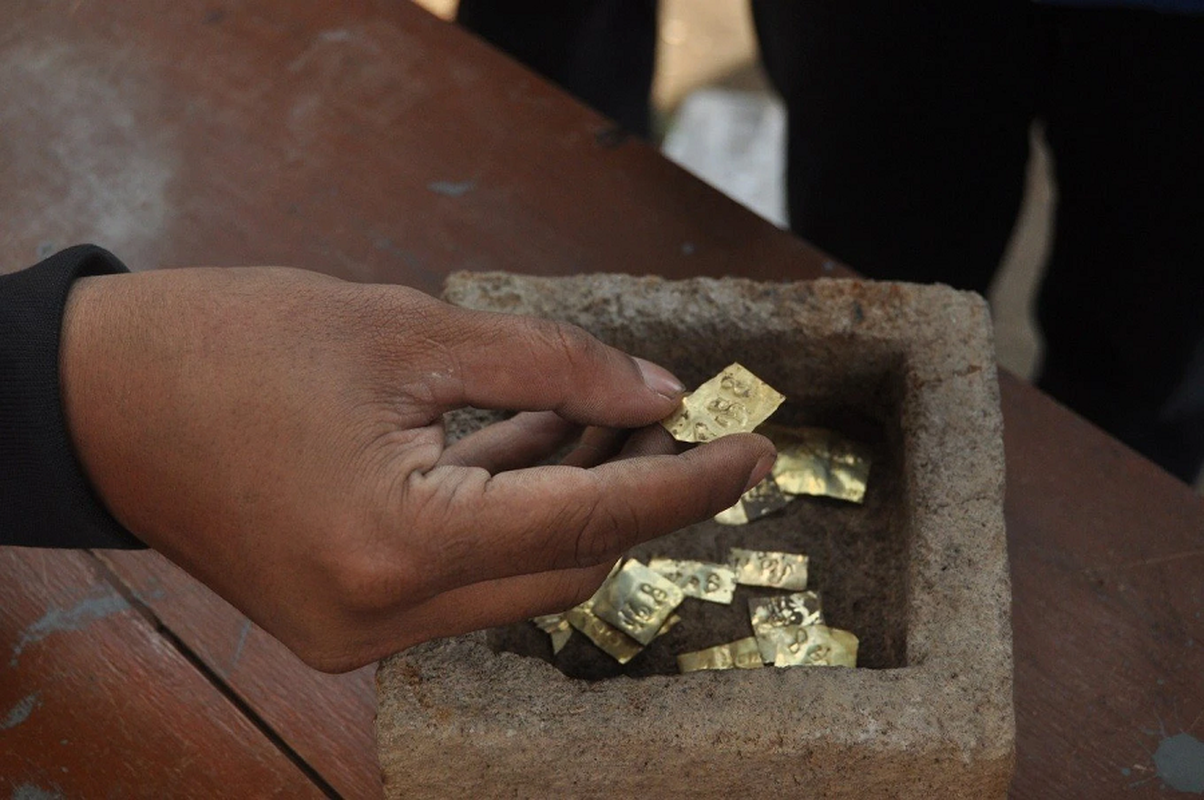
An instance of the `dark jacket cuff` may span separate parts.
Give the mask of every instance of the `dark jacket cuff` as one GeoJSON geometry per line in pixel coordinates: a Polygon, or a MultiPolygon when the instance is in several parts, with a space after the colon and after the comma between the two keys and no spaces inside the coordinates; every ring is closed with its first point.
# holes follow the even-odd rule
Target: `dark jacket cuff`
{"type": "Polygon", "coordinates": [[[72,282],[79,277],[129,272],[117,258],[102,248],[86,245],[65,250],[28,269],[0,277],[0,544],[46,547],[137,548],[145,546],[119,524],[105,508],[93,490],[74,451],[64,415],[59,376],[59,355],[63,313],[72,282]]]}

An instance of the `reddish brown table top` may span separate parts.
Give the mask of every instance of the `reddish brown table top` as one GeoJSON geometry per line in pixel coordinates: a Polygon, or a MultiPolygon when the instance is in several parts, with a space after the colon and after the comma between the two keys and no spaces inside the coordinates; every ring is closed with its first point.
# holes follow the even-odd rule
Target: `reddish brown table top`
{"type": "MultiPolygon", "coordinates": [[[[13,270],[65,245],[89,240],[110,247],[136,268],[201,264],[289,264],[363,281],[401,282],[434,292],[450,269],[496,269],[555,274],[595,271],[804,279],[841,271],[821,254],[749,214],[471,38],[404,2],[176,3],[13,0],[0,33],[0,266],[13,270]]],[[[311,672],[229,606],[155,554],[4,551],[0,555],[0,789],[16,796],[316,796],[375,797],[381,794],[373,747],[374,693],[370,668],[337,678],[311,672]]],[[[1007,516],[1013,577],[1018,741],[1016,797],[1107,797],[1159,791],[1153,754],[1166,738],[1186,732],[1204,740],[1204,503],[1185,487],[1024,384],[1005,376],[1003,390],[1008,466],[1007,516]]]]}

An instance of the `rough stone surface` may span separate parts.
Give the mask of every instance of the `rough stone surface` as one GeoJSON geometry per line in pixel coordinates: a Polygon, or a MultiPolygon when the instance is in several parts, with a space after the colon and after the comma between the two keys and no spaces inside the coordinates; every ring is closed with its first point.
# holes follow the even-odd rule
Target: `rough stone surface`
{"type": "MultiPolygon", "coordinates": [[[[524,624],[422,645],[386,660],[379,669],[378,743],[388,797],[808,796],[813,797],[1003,797],[1011,777],[1014,749],[1009,582],[1002,512],[1003,458],[998,392],[987,308],[980,297],[943,287],[832,280],[773,285],[736,279],[675,281],[614,275],[543,278],[495,274],[457,274],[448,280],[446,298],[462,306],[567,320],[630,352],[664,363],[692,386],[737,359],[790,398],[774,422],[828,425],[870,445],[876,458],[864,507],[804,498],[779,516],[736,529],[705,522],[635,549],[632,555],[719,559],[731,545],[808,552],[829,622],[861,636],[860,669],[792,668],[674,674],[673,655],[749,635],[748,622],[721,605],[686,603],[681,624],[622,669],[577,637],[554,659],[545,635],[524,624]]],[[[449,430],[462,432],[482,424],[487,415],[468,413],[450,421],[449,430]]],[[[736,608],[758,592],[741,587],[736,608]]]]}

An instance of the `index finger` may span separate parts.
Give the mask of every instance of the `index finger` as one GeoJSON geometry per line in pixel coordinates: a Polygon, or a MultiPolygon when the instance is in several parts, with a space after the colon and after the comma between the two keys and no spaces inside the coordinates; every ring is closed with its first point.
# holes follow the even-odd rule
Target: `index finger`
{"type": "Polygon", "coordinates": [[[684,387],[667,369],[609,346],[577,326],[537,318],[449,307],[444,353],[452,360],[454,369],[435,375],[434,397],[445,410],[466,406],[481,408],[530,411],[552,411],[577,424],[615,427],[639,427],[665,418],[678,406],[684,387]]]}

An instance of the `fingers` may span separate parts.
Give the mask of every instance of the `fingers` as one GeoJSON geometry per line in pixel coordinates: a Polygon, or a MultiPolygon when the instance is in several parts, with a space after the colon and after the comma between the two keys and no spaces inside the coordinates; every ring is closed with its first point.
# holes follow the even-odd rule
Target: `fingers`
{"type": "Polygon", "coordinates": [[[564,466],[587,468],[596,466],[617,455],[631,432],[627,430],[592,426],[585,429],[578,443],[561,462],[564,466]]]}
{"type": "Polygon", "coordinates": [[[580,439],[560,463],[565,466],[591,468],[616,457],[623,458],[650,455],[667,455],[677,452],[676,443],[662,426],[652,425],[635,431],[591,426],[582,431],[580,426],[563,419],[553,412],[523,412],[510,419],[487,426],[448,447],[435,466],[481,467],[492,474],[532,466],[552,456],[580,432],[580,439]]]}
{"type": "Polygon", "coordinates": [[[638,456],[675,454],[679,450],[673,439],[662,426],[653,424],[634,431],[592,427],[586,429],[577,445],[560,463],[565,466],[590,468],[615,458],[624,459],[638,456]]]}
{"type": "Polygon", "coordinates": [[[467,466],[480,467],[492,473],[531,466],[551,456],[564,446],[580,431],[580,427],[551,412],[524,412],[504,421],[489,425],[450,445],[439,460],[439,466],[467,466]]]}
{"type": "Polygon", "coordinates": [[[553,410],[566,419],[582,424],[624,428],[643,426],[664,418],[677,407],[683,387],[679,381],[663,368],[609,347],[576,326],[533,318],[450,308],[444,354],[454,362],[453,369],[432,376],[435,399],[446,409],[468,405],[482,408],[520,410],[553,410]]]}
{"type": "Polygon", "coordinates": [[[399,621],[403,628],[401,641],[395,642],[388,652],[392,652],[432,638],[455,635],[525,620],[538,615],[562,612],[589,598],[609,573],[612,563],[606,563],[588,568],[563,570],[484,581],[445,592],[407,610],[399,621]]]}
{"type": "Polygon", "coordinates": [[[413,478],[409,486],[410,501],[438,511],[416,515],[433,521],[439,533],[422,559],[433,566],[432,588],[437,591],[493,578],[591,566],[613,559],[631,546],[707,518],[732,505],[746,488],[768,474],[774,459],[773,445],[762,436],[743,434],[723,438],[678,455],[639,456],[607,463],[589,470],[562,466],[534,468],[503,473],[469,486],[454,470],[436,470],[413,478]]]}
{"type": "Polygon", "coordinates": [[[624,444],[617,458],[624,459],[646,456],[663,455],[672,455],[679,452],[679,445],[662,425],[651,425],[632,433],[624,444]]]}

